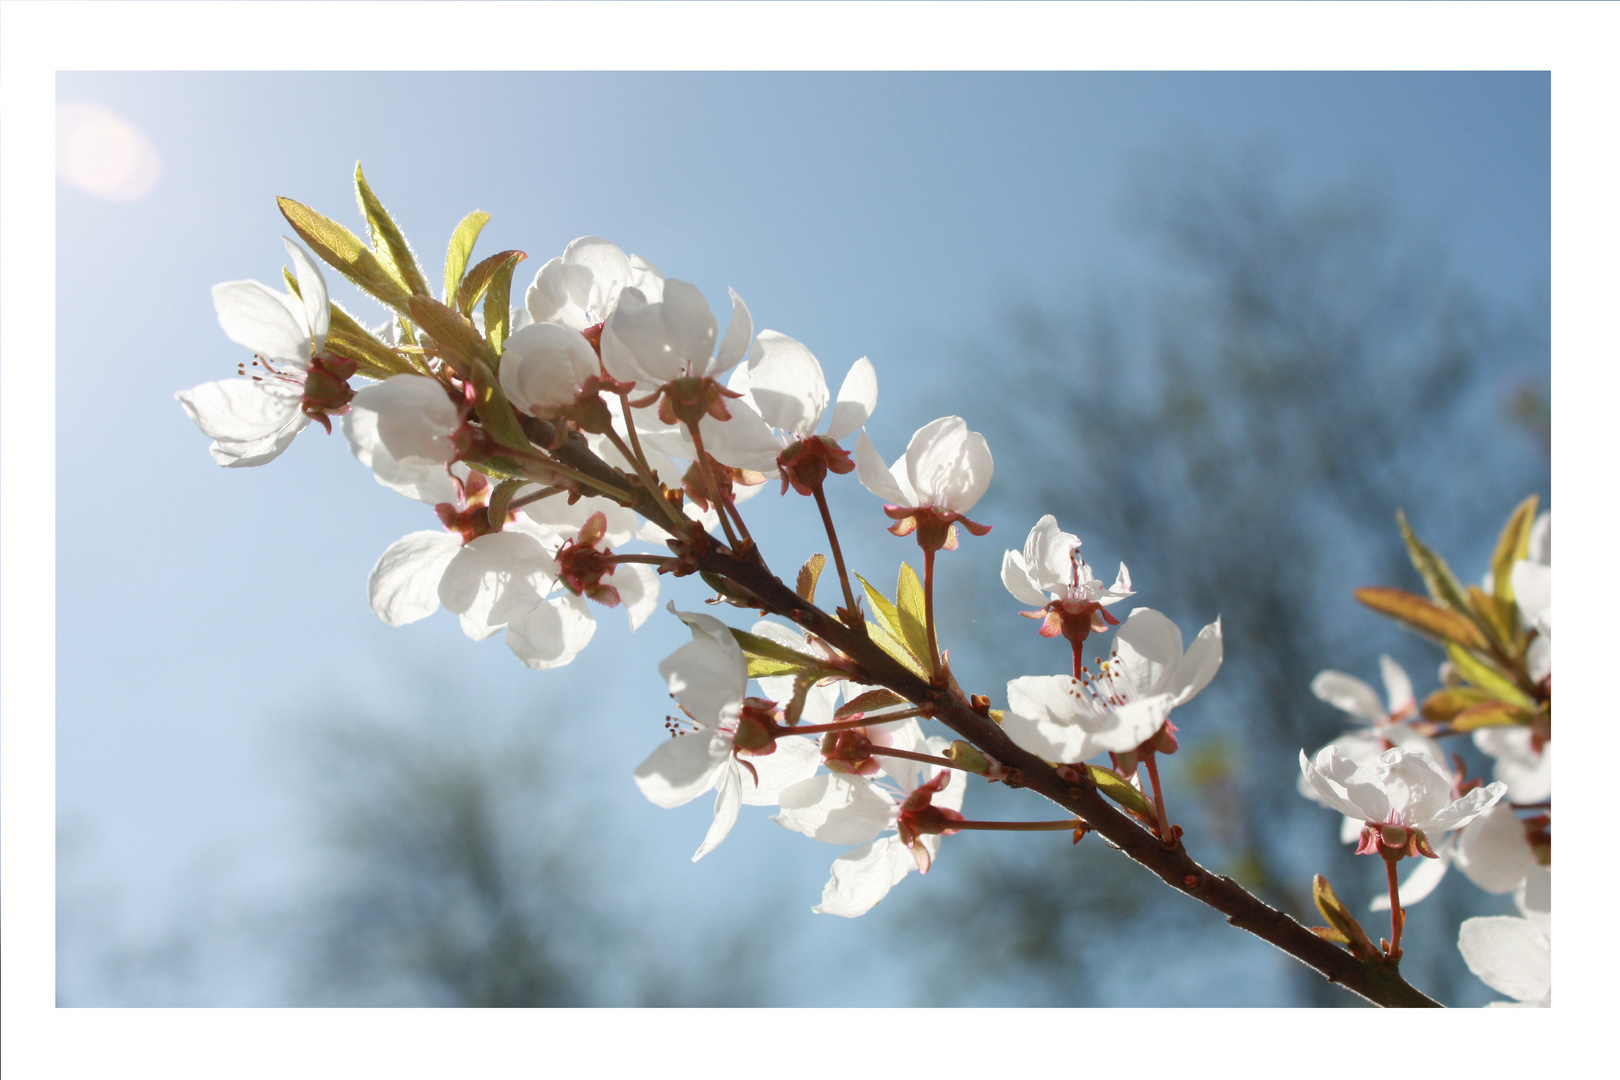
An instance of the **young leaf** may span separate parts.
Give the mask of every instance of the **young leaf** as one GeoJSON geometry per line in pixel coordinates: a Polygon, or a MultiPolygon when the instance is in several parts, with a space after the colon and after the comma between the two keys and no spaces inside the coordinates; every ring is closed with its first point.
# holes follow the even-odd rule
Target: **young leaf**
{"type": "Polygon", "coordinates": [[[722,602],[738,607],[764,609],[764,603],[750,591],[715,574],[705,571],[700,571],[700,576],[719,596],[706,602],[712,604],[722,602]]]}
{"type": "Polygon", "coordinates": [[[366,292],[390,306],[408,312],[409,291],[384,268],[375,255],[357,236],[340,224],[291,199],[278,197],[278,206],[298,236],[321,258],[366,292]]]}
{"type": "Polygon", "coordinates": [[[1126,808],[1146,817],[1151,817],[1154,813],[1153,807],[1148,803],[1141,791],[1117,773],[1105,767],[1087,764],[1086,769],[1100,792],[1126,808]]]}
{"type": "Polygon", "coordinates": [[[1318,934],[1331,940],[1339,940],[1346,944],[1354,955],[1367,959],[1380,954],[1354,917],[1338,898],[1325,878],[1318,873],[1313,881],[1313,896],[1317,909],[1328,923],[1334,935],[1318,934]]]}
{"type": "Polygon", "coordinates": [[[1531,711],[1503,701],[1488,701],[1465,709],[1452,719],[1451,726],[1456,732],[1467,732],[1486,727],[1505,726],[1528,726],[1535,714],[1531,711]]]}
{"type": "Polygon", "coordinates": [[[827,560],[824,554],[817,553],[812,555],[799,571],[796,586],[796,593],[808,603],[813,603],[818,580],[827,560]]]}
{"type": "Polygon", "coordinates": [[[866,624],[867,633],[871,641],[912,673],[925,680],[930,677],[924,665],[901,640],[892,635],[885,627],[876,622],[870,621],[866,624]]]}
{"type": "Polygon", "coordinates": [[[856,574],[873,609],[873,617],[881,628],[897,641],[904,639],[900,627],[899,617],[895,604],[885,597],[860,575],[856,574]]]}
{"type": "Polygon", "coordinates": [[[355,172],[356,198],[369,227],[373,247],[381,263],[404,288],[415,295],[432,295],[413,254],[399,229],[372,191],[364,177],[361,165],[357,162],[355,172]]]}
{"type": "Polygon", "coordinates": [[[1517,506],[1510,516],[1501,533],[1491,560],[1491,569],[1494,596],[1505,603],[1512,603],[1515,599],[1511,583],[1511,572],[1514,563],[1527,557],[1529,542],[1538,507],[1538,495],[1532,494],[1517,506]]]}
{"type": "Polygon", "coordinates": [[[817,672],[802,672],[795,677],[792,694],[789,700],[783,708],[783,721],[786,726],[796,726],[800,720],[809,690],[819,681],[817,672]]]}
{"type": "Polygon", "coordinates": [[[509,505],[520,488],[532,485],[533,481],[518,479],[507,479],[499,482],[492,490],[487,505],[487,516],[492,527],[498,527],[503,524],[507,515],[509,505]]]}
{"type": "Polygon", "coordinates": [[[1466,615],[1471,611],[1461,587],[1443,559],[1420,541],[1410,527],[1403,511],[1397,511],[1397,521],[1413,565],[1423,579],[1432,599],[1445,607],[1466,615]]]}
{"type": "Polygon", "coordinates": [[[487,288],[484,301],[485,335],[498,361],[504,350],[504,343],[509,333],[511,282],[517,263],[526,259],[527,255],[519,251],[514,258],[510,259],[498,267],[487,288]]]}
{"type": "Polygon", "coordinates": [[[1444,647],[1448,657],[1457,668],[1463,679],[1499,700],[1512,703],[1530,711],[1535,708],[1535,702],[1516,685],[1512,679],[1497,670],[1491,665],[1453,644],[1449,643],[1444,647]]]}
{"type": "Polygon", "coordinates": [[[1355,598],[1365,605],[1397,620],[1418,632],[1441,642],[1454,641],[1470,649],[1485,651],[1489,646],[1476,624],[1465,616],[1401,589],[1385,587],[1364,587],[1354,591],[1355,598]]]}
{"type": "Polygon", "coordinates": [[[773,640],[734,628],[728,628],[740,647],[750,658],[757,657],[789,665],[789,670],[803,670],[815,668],[823,672],[817,678],[824,677],[826,671],[816,658],[773,640]]]}
{"type": "Polygon", "coordinates": [[[906,699],[893,691],[882,687],[862,692],[835,711],[834,720],[841,720],[850,718],[857,714],[873,713],[877,710],[909,704],[906,699]]]}
{"type": "MultiPolygon", "coordinates": [[[[512,267],[527,257],[525,252],[514,250],[508,250],[492,255],[481,261],[466,274],[456,294],[455,306],[464,314],[470,315],[491,285],[499,271],[506,265],[508,292],[512,267]]],[[[489,314],[486,308],[486,321],[489,314]]]]}
{"type": "Polygon", "coordinates": [[[1440,723],[1448,722],[1469,707],[1494,699],[1489,693],[1473,687],[1456,686],[1443,688],[1434,692],[1422,703],[1420,711],[1426,719],[1440,723]]]}
{"type": "Polygon", "coordinates": [[[1471,584],[1466,587],[1467,597],[1476,622],[1482,627],[1495,648],[1503,654],[1510,654],[1516,651],[1514,647],[1515,630],[1513,624],[1517,617],[1516,609],[1510,602],[1505,604],[1497,597],[1485,593],[1479,586],[1471,584]]]}
{"type": "Polygon", "coordinates": [[[459,291],[471,253],[481,229],[490,220],[490,215],[482,211],[473,211],[460,222],[453,234],[447,249],[445,265],[443,302],[450,304],[459,291]]]}
{"type": "Polygon", "coordinates": [[[926,609],[924,588],[916,573],[908,563],[902,563],[897,584],[896,609],[901,631],[908,647],[919,660],[929,655],[928,637],[926,627],[926,609]]]}

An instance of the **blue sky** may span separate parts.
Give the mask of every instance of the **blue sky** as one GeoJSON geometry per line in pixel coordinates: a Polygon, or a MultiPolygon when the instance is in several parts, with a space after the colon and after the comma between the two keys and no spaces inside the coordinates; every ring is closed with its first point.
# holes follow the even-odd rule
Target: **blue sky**
{"type": "MultiPolygon", "coordinates": [[[[670,619],[655,619],[632,640],[611,616],[582,660],[563,673],[526,672],[498,642],[470,642],[447,614],[392,631],[367,610],[363,582],[376,556],[403,533],[432,526],[425,509],[379,488],[338,439],[313,430],[263,470],[219,470],[172,392],[231,373],[242,358],[214,322],[208,287],[238,277],[276,283],[284,259],[274,195],[288,195],[357,227],[350,176],[357,158],[434,276],[453,225],[475,206],[492,214],[479,250],[526,249],[520,282],[576,235],[599,233],[701,287],[719,311],[728,285],[748,300],[756,322],[804,340],[835,381],[862,354],[877,365],[882,398],[869,432],[891,458],[941,399],[939,358],[995,331],[999,308],[1012,299],[1057,307],[1092,281],[1146,258],[1117,217],[1125,183],[1144,161],[1195,144],[1217,155],[1251,147],[1279,158],[1293,192],[1358,178],[1383,186],[1404,219],[1443,243],[1490,302],[1517,305],[1550,264],[1550,80],[1543,74],[59,74],[58,99],[102,103],[145,131],[163,158],[162,179],[142,202],[115,205],[60,186],[57,206],[58,566],[57,683],[58,815],[78,868],[136,932],[171,920],[203,880],[222,903],[287,887],[306,872],[288,760],[306,717],[345,707],[409,719],[463,700],[493,728],[537,721],[555,726],[583,784],[599,788],[604,842],[664,899],[718,911],[764,867],[779,880],[811,1004],[883,1004],[905,992],[899,964],[873,963],[854,996],[815,955],[870,949],[883,930],[809,915],[834,851],[782,833],[757,814],[703,864],[686,862],[707,824],[706,799],[677,813],[654,810],[629,785],[629,772],[657,741],[667,700],[653,666],[684,637],[670,619]]],[[[876,504],[850,481],[834,506],[874,537],[852,543],[871,566],[890,565],[910,552],[878,531],[876,504]]],[[[778,570],[798,565],[805,518],[789,507],[763,534],[787,548],[778,570]]],[[[995,558],[1025,527],[1013,521],[984,543],[995,558]]],[[[225,997],[257,1002],[260,987],[236,984],[225,997]]],[[[687,606],[700,594],[679,586],[668,593],[687,606]]],[[[970,386],[959,410],[973,422],[970,386]]],[[[375,322],[375,305],[348,305],[375,322]]],[[[352,292],[329,273],[340,301],[352,292]]]]}

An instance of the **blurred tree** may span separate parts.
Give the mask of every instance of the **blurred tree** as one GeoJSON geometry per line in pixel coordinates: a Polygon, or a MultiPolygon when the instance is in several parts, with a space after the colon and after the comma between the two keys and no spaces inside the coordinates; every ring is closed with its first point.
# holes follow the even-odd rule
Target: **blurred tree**
{"type": "MultiPolygon", "coordinates": [[[[1003,375],[975,401],[973,415],[1002,460],[1042,464],[1000,471],[991,492],[1009,547],[1046,511],[1079,537],[1097,574],[1111,580],[1117,556],[1131,565],[1139,603],[1164,610],[1190,633],[1220,613],[1226,642],[1226,665],[1201,705],[1186,707],[1182,752],[1169,761],[1172,817],[1186,827],[1195,853],[1298,916],[1312,915],[1308,881],[1319,869],[1345,894],[1372,894],[1370,873],[1337,840],[1338,818],[1295,795],[1298,750],[1317,748],[1343,731],[1342,718],[1308,691],[1314,673],[1331,666],[1376,682],[1378,652],[1405,661],[1421,696],[1439,657],[1355,605],[1350,591],[1366,583],[1418,586],[1391,518],[1403,506],[1427,540],[1455,556],[1459,574],[1481,569],[1505,513],[1529,491],[1548,491],[1549,469],[1508,413],[1504,379],[1543,396],[1551,373],[1544,301],[1517,317],[1491,316],[1433,248],[1415,240],[1371,189],[1352,183],[1297,199],[1283,196],[1277,169],[1257,154],[1235,160],[1193,155],[1145,167],[1127,199],[1128,217],[1158,257],[1149,281],[1114,275],[1079,312],[1010,311],[1003,340],[974,350],[975,371],[994,365],[1003,375]]],[[[970,884],[920,897],[932,915],[991,921],[963,938],[984,943],[1013,978],[1033,978],[1044,989],[1082,981],[1070,941],[1104,941],[1131,927],[1165,945],[1166,919],[1186,904],[1143,874],[1101,869],[1102,859],[1027,846],[1010,866],[1011,848],[982,845],[970,884]]],[[[1455,922],[1409,947],[1408,977],[1448,1001],[1473,990],[1455,949],[1455,922]]],[[[1033,639],[984,621],[977,643],[1013,674],[1032,674],[1033,639]]],[[[1460,918],[1483,893],[1450,881],[1414,913],[1460,918]]],[[[1300,967],[1296,1001],[1348,1005],[1353,999],[1300,967]]],[[[1064,989],[1058,999],[1077,1004],[1120,1001],[1117,986],[1064,989]]],[[[977,581],[979,609],[1013,603],[977,581]]],[[[1213,918],[1206,934],[1236,936],[1213,918]]]]}
{"type": "Polygon", "coordinates": [[[318,780],[311,807],[320,822],[325,846],[323,885],[306,906],[307,989],[311,999],[332,1004],[500,1007],[615,1005],[733,1006],[763,1004],[767,951],[722,928],[708,933],[697,956],[657,927],[641,927],[610,896],[582,853],[594,850],[584,835],[607,816],[590,808],[591,792],[546,772],[546,737],[538,724],[497,740],[469,727],[416,732],[374,722],[350,722],[316,730],[301,741],[318,780]]]}

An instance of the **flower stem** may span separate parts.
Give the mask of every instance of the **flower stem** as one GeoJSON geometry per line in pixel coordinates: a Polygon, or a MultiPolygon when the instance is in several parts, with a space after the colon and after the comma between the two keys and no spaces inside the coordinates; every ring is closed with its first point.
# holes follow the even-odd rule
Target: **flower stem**
{"type": "Polygon", "coordinates": [[[934,566],[935,550],[924,546],[925,574],[924,578],[926,630],[930,655],[930,663],[931,683],[936,686],[943,685],[943,672],[937,643],[934,600],[934,566]]]}
{"type": "Polygon", "coordinates": [[[919,707],[875,716],[862,716],[847,720],[830,722],[826,724],[802,726],[777,726],[773,734],[819,734],[873,726],[923,715],[927,711],[919,707]]]}
{"type": "Polygon", "coordinates": [[[949,828],[957,830],[1008,831],[1072,831],[1085,825],[1084,821],[1078,817],[1062,820],[1040,821],[1016,821],[1012,822],[965,820],[953,821],[949,823],[949,828]]]}
{"type": "Polygon", "coordinates": [[[1169,838],[1170,832],[1162,789],[1156,765],[1156,753],[1150,749],[1142,759],[1153,788],[1153,797],[1159,835],[1163,838],[1169,838]]]}
{"type": "Polygon", "coordinates": [[[698,424],[687,424],[693,441],[698,462],[722,528],[733,551],[741,552],[741,545],[727,515],[725,503],[713,475],[709,457],[704,448],[698,424]]]}
{"type": "Polygon", "coordinates": [[[622,438],[609,425],[606,435],[620,454],[630,461],[637,474],[668,523],[676,527],[677,535],[689,528],[690,524],[685,517],[670,506],[661,488],[646,462],[636,435],[634,424],[629,412],[628,397],[627,393],[621,396],[625,399],[626,425],[631,437],[632,445],[627,446],[622,438]]]}
{"type": "Polygon", "coordinates": [[[1397,960],[1402,956],[1400,943],[1404,925],[1404,911],[1400,903],[1397,873],[1396,869],[1398,858],[1385,854],[1389,893],[1391,908],[1391,940],[1387,954],[1390,959],[1397,960]]]}
{"type": "Polygon", "coordinates": [[[884,756],[895,757],[962,771],[968,771],[942,757],[880,746],[874,744],[866,752],[873,756],[884,756]]]}
{"type": "Polygon", "coordinates": [[[846,609],[851,620],[859,620],[858,609],[845,563],[824,493],[822,483],[818,482],[813,487],[812,492],[821,515],[833,554],[846,602],[846,609]]]}
{"type": "Polygon", "coordinates": [[[511,500],[508,506],[508,511],[514,511],[522,507],[566,491],[566,487],[554,485],[545,487],[533,493],[511,500]]]}

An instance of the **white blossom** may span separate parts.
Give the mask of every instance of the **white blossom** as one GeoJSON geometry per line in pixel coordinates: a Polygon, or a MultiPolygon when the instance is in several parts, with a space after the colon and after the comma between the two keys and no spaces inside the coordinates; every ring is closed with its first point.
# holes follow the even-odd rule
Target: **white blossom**
{"type": "Polygon", "coordinates": [[[221,327],[232,341],[255,353],[254,372],[243,377],[205,383],[175,395],[188,415],[213,442],[209,451],[218,463],[231,468],[261,465],[279,456],[315,415],[328,425],[325,412],[342,412],[343,401],[313,402],[305,410],[305,395],[313,361],[323,353],[330,322],[330,304],[324,279],[314,261],[292,240],[283,238],[298,281],[301,298],[278,292],[256,281],[234,281],[213,286],[212,297],[221,327]]]}

